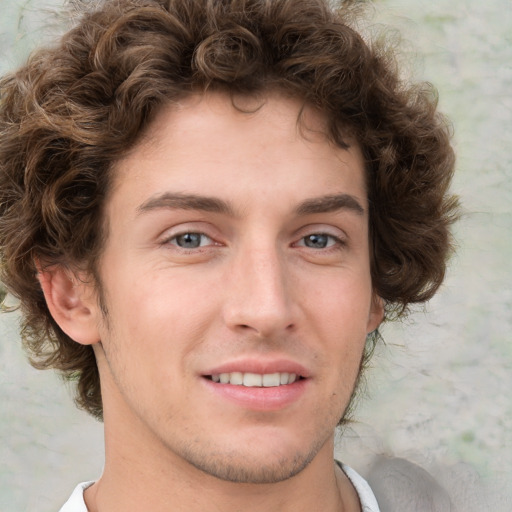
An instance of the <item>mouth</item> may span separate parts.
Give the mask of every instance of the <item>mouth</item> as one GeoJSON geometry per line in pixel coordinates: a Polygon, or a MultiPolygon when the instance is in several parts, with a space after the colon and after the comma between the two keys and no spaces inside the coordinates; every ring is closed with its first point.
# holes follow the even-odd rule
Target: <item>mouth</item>
{"type": "Polygon", "coordinates": [[[236,372],[217,373],[210,375],[206,375],[205,378],[215,383],[226,384],[237,386],[242,386],[256,388],[266,388],[279,387],[289,385],[303,379],[303,377],[295,373],[282,372],[268,373],[263,374],[247,372],[236,372]]]}
{"type": "MultiPolygon", "coordinates": [[[[242,361],[231,362],[205,372],[202,377],[206,387],[214,396],[232,403],[245,410],[265,412],[273,412],[284,410],[300,401],[310,387],[311,375],[306,368],[297,363],[285,360],[277,360],[264,362],[255,360],[246,360],[242,361]]],[[[220,406],[220,402],[215,402],[220,406]]]]}

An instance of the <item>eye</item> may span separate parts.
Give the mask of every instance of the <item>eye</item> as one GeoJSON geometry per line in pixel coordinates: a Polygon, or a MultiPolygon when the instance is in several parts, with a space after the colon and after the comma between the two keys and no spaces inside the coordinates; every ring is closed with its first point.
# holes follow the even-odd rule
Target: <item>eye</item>
{"type": "Polygon", "coordinates": [[[341,243],[341,241],[339,238],[332,235],[321,233],[313,233],[302,238],[297,245],[315,249],[323,249],[328,248],[341,243]]]}
{"type": "Polygon", "coordinates": [[[187,232],[175,236],[169,239],[168,243],[172,244],[184,249],[194,249],[208,245],[211,245],[213,242],[211,238],[206,235],[202,233],[192,232],[187,232]]]}

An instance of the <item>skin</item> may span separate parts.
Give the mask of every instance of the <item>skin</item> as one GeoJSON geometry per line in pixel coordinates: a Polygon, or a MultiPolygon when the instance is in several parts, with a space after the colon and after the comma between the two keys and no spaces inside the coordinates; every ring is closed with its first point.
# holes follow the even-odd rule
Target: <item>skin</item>
{"type": "Polygon", "coordinates": [[[58,268],[40,275],[50,309],[61,326],[76,342],[94,345],[101,378],[105,420],[106,462],[103,477],[84,494],[89,510],[216,511],[361,510],[356,495],[346,476],[333,465],[333,433],[354,389],[367,334],[377,328],[382,318],[382,303],[373,294],[370,273],[368,233],[368,208],[362,155],[356,143],[346,150],[333,146],[322,133],[325,119],[311,108],[304,109],[301,128],[296,124],[302,102],[274,94],[236,100],[253,113],[239,112],[224,94],[191,97],[161,111],[142,141],[116,167],[114,185],[105,209],[108,237],[100,262],[101,298],[93,281],[58,268]],[[211,374],[226,368],[281,371],[287,367],[299,368],[303,379],[272,391],[238,386],[235,395],[210,379],[211,374]]]}

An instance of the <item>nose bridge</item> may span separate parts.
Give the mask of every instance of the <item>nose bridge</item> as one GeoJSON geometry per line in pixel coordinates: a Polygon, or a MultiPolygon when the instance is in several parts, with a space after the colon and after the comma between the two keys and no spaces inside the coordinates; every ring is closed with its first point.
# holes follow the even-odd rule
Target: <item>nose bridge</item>
{"type": "Polygon", "coordinates": [[[260,237],[256,236],[241,246],[234,256],[232,271],[226,292],[225,317],[227,323],[232,327],[249,329],[263,336],[269,336],[280,330],[288,328],[293,324],[292,313],[292,301],[288,270],[284,256],[274,241],[262,241],[260,237]]]}

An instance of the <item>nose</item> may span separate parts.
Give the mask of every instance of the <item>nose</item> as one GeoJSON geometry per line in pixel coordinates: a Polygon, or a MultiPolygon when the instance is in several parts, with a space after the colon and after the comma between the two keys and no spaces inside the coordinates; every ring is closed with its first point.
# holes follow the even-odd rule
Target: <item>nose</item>
{"type": "Polygon", "coordinates": [[[296,313],[296,306],[293,300],[292,282],[285,259],[281,256],[275,248],[263,249],[261,247],[257,250],[249,250],[241,252],[236,256],[230,271],[225,292],[225,299],[223,313],[225,323],[231,329],[247,332],[257,336],[269,338],[293,329],[295,325],[296,313]]]}

